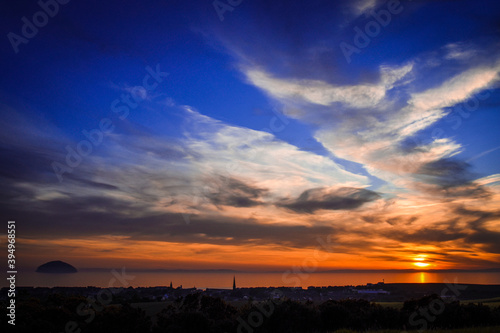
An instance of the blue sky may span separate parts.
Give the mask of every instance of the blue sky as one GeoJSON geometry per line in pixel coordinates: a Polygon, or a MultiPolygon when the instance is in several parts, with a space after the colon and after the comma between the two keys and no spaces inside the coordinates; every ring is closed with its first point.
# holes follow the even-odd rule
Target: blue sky
{"type": "Polygon", "coordinates": [[[490,268],[499,264],[500,137],[498,133],[500,97],[500,4],[496,1],[391,1],[371,0],[341,1],[230,1],[150,1],[146,3],[42,0],[42,4],[26,1],[2,4],[0,26],[4,37],[0,47],[0,113],[2,124],[0,139],[3,219],[17,219],[27,244],[23,252],[28,266],[63,257],[80,265],[107,267],[117,262],[136,267],[190,268],[194,267],[270,269],[300,262],[322,234],[334,237],[339,256],[321,264],[323,268],[411,268],[414,258],[426,258],[429,268],[490,268]],[[144,260],[124,248],[144,249],[144,260]],[[45,6],[52,15],[38,14],[45,6]]]}

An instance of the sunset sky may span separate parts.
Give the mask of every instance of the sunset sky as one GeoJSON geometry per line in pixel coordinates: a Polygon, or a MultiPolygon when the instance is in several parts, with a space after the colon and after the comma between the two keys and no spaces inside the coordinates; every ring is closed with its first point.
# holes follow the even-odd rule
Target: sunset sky
{"type": "Polygon", "coordinates": [[[48,8],[52,15],[37,15],[42,9],[36,1],[5,1],[0,8],[0,26],[3,37],[0,46],[0,183],[2,235],[6,235],[8,219],[17,221],[17,265],[32,268],[51,260],[64,260],[79,268],[220,269],[279,271],[313,261],[318,270],[345,269],[485,269],[500,267],[500,1],[367,0],[347,1],[224,0],[184,1],[73,1],[48,8]],[[36,28],[31,22],[48,18],[36,28]]]}

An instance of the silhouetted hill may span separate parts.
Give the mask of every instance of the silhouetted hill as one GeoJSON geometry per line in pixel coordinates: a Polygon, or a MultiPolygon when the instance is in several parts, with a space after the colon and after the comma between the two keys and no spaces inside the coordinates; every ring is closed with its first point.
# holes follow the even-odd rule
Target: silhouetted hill
{"type": "Polygon", "coordinates": [[[70,273],[76,273],[77,269],[73,266],[67,263],[60,261],[51,261],[39,266],[36,270],[36,272],[43,273],[55,273],[59,274],[70,273]]]}

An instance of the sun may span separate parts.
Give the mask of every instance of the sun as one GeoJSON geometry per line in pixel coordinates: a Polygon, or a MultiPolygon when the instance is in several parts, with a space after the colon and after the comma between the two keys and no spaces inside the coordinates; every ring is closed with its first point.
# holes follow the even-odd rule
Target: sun
{"type": "Polygon", "coordinates": [[[421,262],[417,262],[415,263],[412,264],[418,267],[423,268],[424,268],[429,266],[430,264],[429,263],[421,262]]]}
{"type": "Polygon", "coordinates": [[[412,260],[417,261],[412,264],[420,268],[425,268],[429,266],[430,266],[430,264],[426,262],[425,262],[427,258],[427,255],[420,255],[416,257],[412,260]]]}

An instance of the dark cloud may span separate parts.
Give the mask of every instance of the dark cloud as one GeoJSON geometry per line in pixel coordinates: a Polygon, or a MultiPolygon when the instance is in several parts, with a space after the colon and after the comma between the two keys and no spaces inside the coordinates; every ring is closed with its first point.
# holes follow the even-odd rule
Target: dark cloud
{"type": "Polygon", "coordinates": [[[249,185],[240,180],[234,178],[219,176],[208,183],[213,185],[207,196],[212,203],[217,206],[249,207],[257,206],[263,204],[258,199],[269,191],[267,190],[249,185]]]}
{"type": "Polygon", "coordinates": [[[430,244],[451,241],[461,239],[465,239],[469,233],[465,230],[455,227],[456,222],[455,219],[442,226],[425,227],[417,229],[413,231],[411,230],[406,231],[402,230],[393,230],[381,233],[385,236],[390,239],[407,243],[430,244]]]}
{"type": "Polygon", "coordinates": [[[397,225],[410,225],[414,222],[420,218],[417,216],[408,217],[402,216],[397,216],[399,217],[387,218],[386,221],[387,223],[394,226],[397,225]]]}
{"type": "Polygon", "coordinates": [[[462,216],[475,217],[476,217],[476,220],[470,225],[473,227],[481,226],[483,223],[487,221],[492,219],[496,219],[500,218],[500,211],[484,211],[477,209],[471,210],[473,209],[466,208],[463,206],[459,206],[455,208],[455,213],[462,216]]]}
{"type": "Polygon", "coordinates": [[[368,216],[362,216],[361,219],[366,222],[371,223],[381,223],[383,222],[383,218],[380,216],[375,215],[372,215],[368,216]]]}
{"type": "Polygon", "coordinates": [[[482,245],[483,249],[488,252],[500,254],[500,232],[484,229],[486,228],[477,228],[474,233],[467,237],[467,242],[471,244],[476,244],[482,245]]]}
{"type": "Polygon", "coordinates": [[[493,253],[500,253],[500,232],[492,230],[488,230],[485,224],[490,221],[498,221],[500,218],[500,211],[490,211],[472,210],[462,207],[458,207],[455,211],[459,215],[476,218],[468,222],[468,226],[471,232],[466,238],[467,243],[477,245],[481,245],[484,249],[486,251],[493,253]]]}
{"type": "MultiPolygon", "coordinates": [[[[427,255],[426,262],[434,262],[439,266],[440,263],[454,264],[458,267],[475,267],[479,268],[492,267],[497,267],[498,263],[497,262],[473,257],[478,256],[475,250],[467,249],[463,248],[459,249],[449,248],[443,245],[439,251],[420,250],[416,251],[413,249],[402,249],[400,245],[392,246],[397,252],[403,254],[399,256],[395,255],[370,255],[367,257],[382,260],[386,260],[404,262],[408,262],[409,259],[413,259],[413,256],[420,255],[427,255]],[[462,255],[467,252],[467,255],[462,255]]],[[[391,248],[391,246],[387,244],[386,248],[391,248]]]]}
{"type": "Polygon", "coordinates": [[[442,186],[455,186],[464,184],[471,180],[472,176],[469,172],[470,165],[465,162],[448,158],[444,158],[439,160],[430,162],[422,166],[416,173],[428,177],[429,182],[438,184],[442,186]]]}
{"type": "Polygon", "coordinates": [[[427,163],[420,168],[415,174],[418,179],[428,184],[434,185],[434,187],[423,189],[437,195],[447,197],[487,198],[492,194],[484,186],[474,183],[474,174],[470,171],[471,165],[465,162],[459,160],[448,158],[444,158],[439,160],[427,163]]]}
{"type": "Polygon", "coordinates": [[[371,259],[387,261],[396,262],[408,262],[408,258],[395,255],[367,255],[366,257],[371,259]]]}
{"type": "Polygon", "coordinates": [[[4,204],[0,205],[2,210],[0,214],[3,219],[16,219],[20,235],[26,238],[41,239],[66,238],[80,237],[84,238],[99,237],[105,235],[127,236],[132,239],[187,243],[198,243],[232,245],[250,244],[301,247],[311,247],[317,245],[316,239],[335,232],[334,228],[330,226],[303,226],[279,224],[261,224],[257,220],[216,215],[191,215],[189,224],[185,222],[182,214],[148,212],[147,207],[133,206],[130,202],[102,197],[69,198],[50,199],[45,203],[29,207],[8,207],[4,204]]]}
{"type": "Polygon", "coordinates": [[[116,190],[120,189],[116,186],[105,183],[99,182],[94,181],[82,178],[79,177],[72,174],[68,174],[66,177],[86,187],[87,187],[104,190],[116,190]]]}
{"type": "Polygon", "coordinates": [[[320,188],[305,190],[297,199],[285,200],[277,204],[277,206],[286,208],[299,213],[307,213],[311,214],[318,210],[350,210],[358,208],[365,203],[379,199],[381,197],[375,192],[360,188],[343,187],[335,190],[330,190],[326,188],[320,188]]]}
{"type": "MultiPolygon", "coordinates": [[[[434,222],[432,226],[419,228],[414,230],[407,229],[390,230],[380,233],[389,239],[407,243],[424,244],[432,244],[444,249],[440,252],[424,251],[423,253],[430,254],[435,257],[439,256],[441,261],[448,261],[465,264],[467,260],[460,253],[467,252],[472,256],[477,251],[473,249],[479,247],[486,252],[493,253],[500,253],[500,232],[488,229],[485,222],[496,221],[500,218],[500,211],[493,211],[470,210],[461,206],[456,208],[452,214],[456,217],[447,221],[434,222]],[[452,248],[447,248],[443,243],[450,241],[459,241],[462,245],[460,249],[452,248]],[[443,257],[449,257],[447,260],[443,257]]],[[[406,220],[402,218],[395,218],[393,222],[398,225],[406,220]]],[[[470,260],[470,264],[481,264],[479,259],[470,260]]],[[[417,218],[414,217],[407,220],[408,222],[417,218]]],[[[492,264],[485,261],[484,264],[492,264]]]]}
{"type": "Polygon", "coordinates": [[[231,244],[235,245],[246,244],[276,245],[296,247],[308,247],[317,245],[317,238],[334,233],[335,228],[327,226],[305,226],[278,224],[260,224],[257,220],[250,219],[202,216],[192,216],[190,224],[185,224],[180,216],[175,217],[175,220],[165,220],[165,216],[161,216],[149,219],[149,226],[154,229],[142,228],[132,237],[140,239],[144,238],[149,239],[153,238],[157,240],[188,242],[198,242],[218,244],[231,244]],[[156,228],[158,224],[162,227],[156,228]]]}

